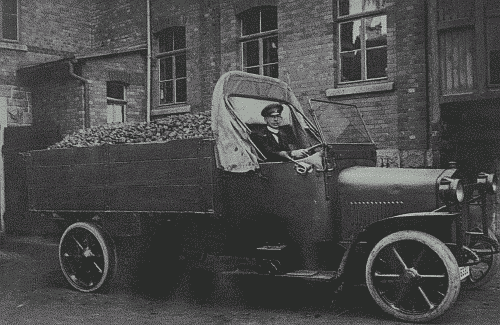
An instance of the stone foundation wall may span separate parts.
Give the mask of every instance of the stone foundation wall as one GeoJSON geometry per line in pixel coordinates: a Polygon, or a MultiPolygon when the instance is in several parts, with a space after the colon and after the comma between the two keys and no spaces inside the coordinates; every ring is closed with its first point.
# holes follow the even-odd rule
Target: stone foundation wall
{"type": "Polygon", "coordinates": [[[31,125],[32,121],[32,97],[31,93],[28,89],[15,86],[11,85],[0,85],[0,97],[6,98],[7,108],[7,122],[8,126],[20,126],[31,125]]]}
{"type": "Polygon", "coordinates": [[[431,150],[419,149],[408,150],[392,149],[378,149],[377,152],[377,167],[396,168],[435,168],[435,157],[436,153],[431,150]]]}

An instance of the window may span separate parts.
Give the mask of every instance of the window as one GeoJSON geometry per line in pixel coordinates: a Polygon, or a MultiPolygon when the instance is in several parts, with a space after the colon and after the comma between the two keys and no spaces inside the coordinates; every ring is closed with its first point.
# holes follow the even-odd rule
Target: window
{"type": "Polygon", "coordinates": [[[488,66],[488,84],[491,86],[500,86],[500,33],[498,32],[500,29],[500,11],[497,6],[495,11],[492,3],[490,9],[489,7],[487,11],[486,24],[487,40],[488,66]]]}
{"type": "Polygon", "coordinates": [[[241,42],[242,64],[243,71],[255,74],[258,74],[278,78],[278,38],[277,31],[278,27],[277,16],[277,7],[270,6],[268,7],[258,7],[247,10],[241,14],[241,42]]]}
{"type": "Polygon", "coordinates": [[[185,27],[172,27],[165,30],[159,34],[159,57],[158,62],[159,70],[159,91],[160,105],[183,103],[187,102],[187,85],[186,52],[186,42],[185,27]]]}
{"type": "Polygon", "coordinates": [[[447,96],[454,95],[468,94],[472,93],[477,86],[477,75],[475,69],[477,64],[476,31],[474,26],[475,20],[475,5],[474,1],[466,0],[455,0],[451,1],[436,1],[437,20],[438,54],[440,87],[441,95],[447,96]]]}
{"type": "Polygon", "coordinates": [[[125,97],[125,86],[121,83],[112,81],[107,83],[107,123],[114,123],[125,122],[125,108],[126,104],[125,97]]]}
{"type": "Polygon", "coordinates": [[[339,38],[340,42],[339,51],[339,59],[340,65],[339,72],[339,82],[352,82],[359,81],[374,80],[387,77],[387,17],[384,13],[385,4],[385,0],[338,0],[338,4],[339,38]]]}
{"type": "Polygon", "coordinates": [[[440,74],[441,82],[441,93],[444,95],[449,95],[470,93],[475,87],[473,68],[475,59],[474,50],[474,29],[469,26],[455,28],[441,29],[438,34],[440,74]]]}
{"type": "Polygon", "coordinates": [[[1,4],[1,17],[2,37],[1,35],[2,40],[18,40],[18,5],[17,0],[1,0],[0,4],[1,4]]]}

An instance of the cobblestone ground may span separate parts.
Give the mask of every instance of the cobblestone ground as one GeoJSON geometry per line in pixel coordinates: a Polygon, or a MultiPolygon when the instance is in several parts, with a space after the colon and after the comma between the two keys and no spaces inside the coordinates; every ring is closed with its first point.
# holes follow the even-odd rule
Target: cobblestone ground
{"type": "MultiPolygon", "coordinates": [[[[372,302],[365,288],[359,287],[337,296],[331,294],[331,289],[323,285],[290,280],[279,282],[266,280],[257,282],[247,278],[237,278],[217,275],[194,269],[185,272],[170,295],[166,293],[166,279],[161,276],[168,265],[158,266],[150,272],[128,277],[129,272],[122,273],[109,293],[103,294],[86,294],[77,292],[69,288],[59,268],[56,241],[32,237],[9,237],[0,249],[0,324],[249,324],[400,324],[382,314],[372,302]]],[[[500,324],[500,277],[496,276],[490,285],[481,290],[462,292],[455,306],[442,317],[432,323],[437,324],[500,324]]]]}

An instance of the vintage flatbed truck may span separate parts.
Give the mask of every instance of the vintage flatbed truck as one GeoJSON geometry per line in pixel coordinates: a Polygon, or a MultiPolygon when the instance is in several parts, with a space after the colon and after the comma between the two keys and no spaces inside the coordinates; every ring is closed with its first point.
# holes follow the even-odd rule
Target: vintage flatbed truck
{"type": "Polygon", "coordinates": [[[298,278],[331,282],[339,286],[354,283],[365,283],[374,300],[386,312],[401,320],[417,322],[429,321],[443,314],[455,301],[461,288],[477,287],[486,284],[498,269],[498,243],[489,229],[491,222],[486,212],[487,196],[496,192],[496,175],[455,169],[407,169],[376,167],[376,148],[356,107],[319,100],[310,100],[311,119],[307,117],[289,87],[280,80],[239,72],[229,72],[222,76],[215,88],[212,106],[212,126],[214,138],[177,140],[164,143],[126,144],[83,148],[36,150],[24,154],[27,163],[29,208],[34,218],[54,218],[64,226],[58,250],[61,268],[68,282],[77,290],[91,292],[108,287],[120,262],[113,243],[118,237],[148,236],[153,228],[169,240],[162,251],[177,256],[235,255],[247,257],[251,263],[234,271],[240,274],[298,278]],[[260,113],[265,105],[274,102],[284,104],[283,124],[293,129],[301,146],[309,150],[310,156],[299,161],[269,162],[251,140],[251,133],[265,125],[260,113]],[[470,213],[473,203],[481,212],[477,219],[470,213]]]}

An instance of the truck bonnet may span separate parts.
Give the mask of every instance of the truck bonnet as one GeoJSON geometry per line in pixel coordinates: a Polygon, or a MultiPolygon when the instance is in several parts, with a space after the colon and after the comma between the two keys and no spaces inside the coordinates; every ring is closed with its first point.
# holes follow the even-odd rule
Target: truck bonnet
{"type": "Polygon", "coordinates": [[[355,209],[357,214],[363,205],[371,210],[371,218],[381,219],[396,214],[423,211],[432,211],[438,207],[438,185],[446,169],[420,169],[398,168],[360,167],[352,167],[342,171],[338,178],[340,200],[344,206],[344,213],[351,214],[355,209]]]}

